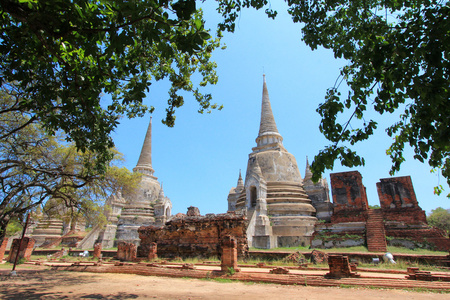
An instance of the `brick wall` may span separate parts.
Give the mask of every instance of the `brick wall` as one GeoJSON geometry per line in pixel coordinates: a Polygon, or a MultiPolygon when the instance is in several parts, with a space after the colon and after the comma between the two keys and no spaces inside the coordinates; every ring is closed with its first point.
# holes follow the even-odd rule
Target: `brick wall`
{"type": "Polygon", "coordinates": [[[416,243],[424,244],[423,248],[428,245],[435,250],[444,251],[450,251],[450,240],[443,231],[437,228],[400,228],[393,226],[386,226],[386,235],[388,238],[388,244],[390,239],[404,239],[412,241],[416,243]]]}
{"type": "Polygon", "coordinates": [[[21,239],[14,239],[12,243],[10,253],[7,261],[13,264],[18,251],[19,253],[19,259],[23,258],[27,261],[31,260],[31,255],[33,251],[35,240],[29,237],[24,237],[22,243],[20,243],[21,239]],[[21,246],[19,251],[19,245],[21,246]]]}
{"type": "Polygon", "coordinates": [[[403,176],[401,177],[396,177],[380,179],[380,182],[377,183],[377,190],[380,202],[381,209],[386,209],[412,207],[419,208],[418,203],[410,176],[403,176]]]}
{"type": "Polygon", "coordinates": [[[150,250],[151,243],[157,243],[157,253],[159,257],[221,257],[221,241],[226,236],[231,236],[236,239],[238,256],[242,257],[247,255],[248,245],[246,236],[247,222],[246,216],[232,213],[216,215],[212,214],[204,216],[186,216],[173,219],[167,222],[165,226],[143,226],[138,229],[139,235],[141,242],[137,252],[138,257],[148,257],[150,250]]]}
{"type": "Polygon", "coordinates": [[[368,204],[365,187],[362,183],[362,175],[357,171],[352,171],[350,172],[330,173],[333,204],[333,215],[330,220],[334,223],[345,222],[356,222],[365,221],[367,218],[366,211],[368,208],[368,204]]]}
{"type": "Polygon", "coordinates": [[[224,272],[228,272],[230,268],[232,268],[236,271],[239,271],[237,263],[238,262],[237,253],[237,246],[236,239],[233,237],[229,236],[225,236],[222,241],[222,249],[221,266],[221,270],[224,272]]]}
{"type": "Polygon", "coordinates": [[[8,242],[8,238],[6,237],[4,237],[3,241],[0,247],[0,263],[3,260],[6,249],[8,242]]]}
{"type": "Polygon", "coordinates": [[[96,243],[95,245],[94,243],[94,247],[93,256],[95,258],[102,258],[102,243],[96,243]]]}
{"type": "Polygon", "coordinates": [[[118,245],[117,255],[117,259],[121,260],[122,261],[134,261],[136,258],[137,249],[135,244],[126,242],[119,242],[118,245]]]}

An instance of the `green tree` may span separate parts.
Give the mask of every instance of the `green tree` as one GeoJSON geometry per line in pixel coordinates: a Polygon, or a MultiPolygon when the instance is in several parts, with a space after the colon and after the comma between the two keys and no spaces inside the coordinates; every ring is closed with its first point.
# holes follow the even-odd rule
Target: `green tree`
{"type": "MultiPolygon", "coordinates": [[[[109,164],[104,173],[93,172],[91,166],[96,165],[97,155],[90,151],[80,152],[74,144],[63,142],[59,136],[49,136],[36,121],[30,122],[32,118],[10,108],[20,102],[20,97],[14,93],[10,94],[0,89],[0,133],[3,137],[0,141],[0,241],[5,236],[8,223],[12,220],[23,220],[26,213],[31,211],[51,200],[68,209],[64,212],[74,216],[81,215],[86,218],[96,218],[96,222],[102,222],[102,207],[107,196],[119,190],[129,193],[137,186],[140,178],[126,169],[109,164]]],[[[114,162],[118,162],[121,155],[115,151],[114,162]]]]}
{"type": "Polygon", "coordinates": [[[437,208],[431,211],[431,214],[428,215],[427,220],[428,224],[443,230],[448,234],[450,233],[450,211],[448,208],[447,210],[440,207],[437,208]]]}
{"type": "Polygon", "coordinates": [[[90,150],[97,153],[97,169],[102,172],[113,155],[109,150],[114,146],[110,134],[118,124],[118,119],[123,115],[130,117],[141,116],[148,110],[153,111],[154,107],[149,108],[141,103],[154,82],[166,79],[171,85],[168,92],[167,115],[164,121],[169,127],[174,125],[176,108],[183,105],[185,92],[190,93],[199,102],[199,112],[207,111],[218,106],[210,103],[211,95],[201,93],[200,88],[217,82],[215,63],[210,60],[212,51],[219,46],[219,40],[211,37],[205,28],[201,10],[196,9],[195,0],[181,0],[177,1],[159,0],[124,1],[106,0],[91,1],[85,0],[0,0],[0,84],[5,85],[12,83],[23,96],[14,109],[30,115],[30,121],[38,120],[49,135],[63,129],[68,140],[73,142],[80,151],[90,150]],[[194,84],[192,78],[196,73],[198,82],[194,84]]]}
{"type": "MultiPolygon", "coordinates": [[[[302,23],[303,41],[313,49],[321,46],[332,50],[336,58],[345,58],[347,62],[334,86],[327,91],[324,101],[317,110],[322,118],[320,130],[331,143],[316,156],[311,166],[313,178],[317,180],[325,169],[332,169],[335,161],[339,159],[342,165],[350,167],[364,165],[364,159],[351,149],[356,143],[369,139],[378,126],[376,116],[388,113],[393,115],[396,120],[384,130],[393,142],[386,152],[392,160],[391,175],[399,170],[403,161],[405,145],[411,146],[415,153],[414,158],[422,162],[427,162],[433,170],[441,171],[450,186],[450,107],[449,102],[450,88],[450,5],[448,1],[417,0],[407,1],[390,0],[386,1],[374,0],[354,1],[318,0],[314,1],[288,0],[288,11],[294,22],[302,23]],[[350,91],[341,95],[342,82],[346,83],[350,91]]],[[[270,18],[276,15],[265,0],[245,1],[219,1],[220,5],[228,7],[218,11],[225,17],[219,28],[232,30],[239,11],[244,7],[265,8],[270,18]]],[[[439,194],[443,189],[439,185],[434,191],[439,194]]]]}

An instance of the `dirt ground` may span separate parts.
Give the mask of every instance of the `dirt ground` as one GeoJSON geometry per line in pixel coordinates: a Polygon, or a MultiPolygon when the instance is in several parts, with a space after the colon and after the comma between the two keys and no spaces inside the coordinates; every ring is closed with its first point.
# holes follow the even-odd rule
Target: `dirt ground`
{"type": "Polygon", "coordinates": [[[225,283],[209,280],[200,280],[196,279],[143,276],[127,274],[100,274],[43,270],[18,270],[16,277],[7,276],[9,270],[0,270],[0,299],[123,299],[220,299],[220,300],[241,298],[246,299],[289,299],[328,300],[335,299],[339,300],[360,299],[368,300],[373,299],[406,299],[410,300],[429,299],[450,299],[449,294],[443,294],[397,290],[381,290],[369,289],[312,287],[298,286],[287,286],[272,284],[253,284],[239,282],[225,283]]]}

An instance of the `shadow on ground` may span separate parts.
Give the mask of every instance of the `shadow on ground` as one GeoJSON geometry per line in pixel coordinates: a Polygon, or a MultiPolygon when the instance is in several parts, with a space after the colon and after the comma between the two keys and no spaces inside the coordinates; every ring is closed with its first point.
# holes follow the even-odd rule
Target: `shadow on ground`
{"type": "Polygon", "coordinates": [[[81,293],[77,292],[76,295],[69,295],[74,292],[61,293],[50,291],[54,288],[66,286],[74,286],[90,282],[98,282],[101,287],[99,280],[91,277],[87,277],[82,274],[78,275],[66,272],[47,270],[38,271],[28,270],[17,270],[17,276],[10,276],[10,270],[0,270],[0,299],[20,300],[51,299],[104,299],[108,300],[123,299],[137,299],[138,295],[122,292],[109,295],[103,295],[99,293],[81,293]]]}

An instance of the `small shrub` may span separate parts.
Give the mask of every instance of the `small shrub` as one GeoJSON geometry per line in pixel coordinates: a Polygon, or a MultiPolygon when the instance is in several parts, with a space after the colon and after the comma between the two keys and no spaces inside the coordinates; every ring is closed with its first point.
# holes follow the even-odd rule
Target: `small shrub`
{"type": "Polygon", "coordinates": [[[233,267],[228,267],[227,274],[232,276],[233,275],[237,272],[236,271],[233,267]]]}

